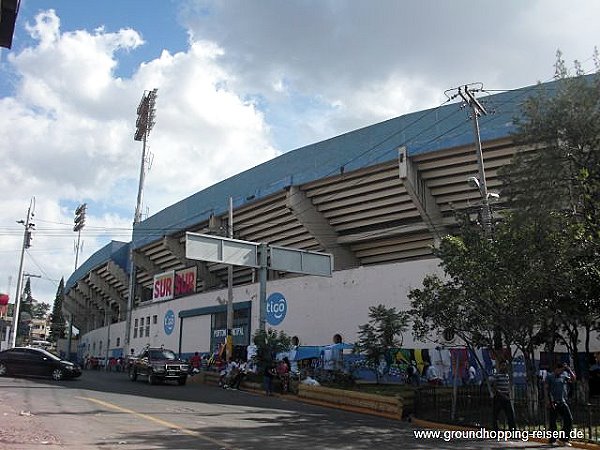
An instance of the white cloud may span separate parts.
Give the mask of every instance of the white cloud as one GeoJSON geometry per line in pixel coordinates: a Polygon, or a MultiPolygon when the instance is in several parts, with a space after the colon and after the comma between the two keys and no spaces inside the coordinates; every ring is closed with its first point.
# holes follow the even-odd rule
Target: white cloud
{"type": "MultiPolygon", "coordinates": [[[[144,90],[158,87],[157,123],[151,135],[150,147],[155,156],[153,166],[146,182],[145,203],[153,213],[205,187],[275,156],[277,152],[269,142],[269,130],[259,110],[229,87],[232,76],[218,64],[224,50],[209,41],[193,42],[187,51],[174,54],[165,51],[157,58],[141,65],[131,78],[118,78],[115,73],[121,51],[133,51],[144,42],[136,31],[126,28],[110,34],[101,28],[91,31],[62,31],[58,16],[51,10],[39,14],[26,28],[35,43],[8,58],[17,77],[14,96],[0,98],[0,156],[3,162],[0,189],[11,194],[0,199],[4,219],[0,224],[6,235],[0,243],[0,253],[10,256],[0,261],[0,276],[16,276],[23,228],[14,221],[24,218],[30,197],[36,196],[36,230],[32,247],[27,251],[25,269],[55,280],[71,274],[74,263],[72,221],[74,205],[83,200],[89,203],[87,225],[83,232],[85,244],[79,262],[83,261],[111,239],[128,240],[136,200],[141,144],[133,140],[136,107],[144,90]]],[[[57,286],[43,280],[31,280],[39,287],[34,296],[52,300],[57,286]]]]}

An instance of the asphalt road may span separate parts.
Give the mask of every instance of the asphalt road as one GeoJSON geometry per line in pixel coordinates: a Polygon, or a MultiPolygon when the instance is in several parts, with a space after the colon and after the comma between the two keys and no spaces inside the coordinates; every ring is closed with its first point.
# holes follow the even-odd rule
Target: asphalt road
{"type": "Polygon", "coordinates": [[[0,378],[0,449],[25,450],[45,448],[78,449],[252,449],[271,450],[294,449],[310,450],[325,449],[478,449],[544,448],[548,445],[516,441],[499,443],[491,440],[454,439],[447,442],[442,438],[416,439],[414,433],[417,428],[408,423],[309,405],[288,398],[270,397],[248,392],[225,390],[210,386],[191,384],[185,386],[169,385],[150,386],[144,381],[130,382],[125,374],[86,371],[80,379],[62,381],[0,378]]]}

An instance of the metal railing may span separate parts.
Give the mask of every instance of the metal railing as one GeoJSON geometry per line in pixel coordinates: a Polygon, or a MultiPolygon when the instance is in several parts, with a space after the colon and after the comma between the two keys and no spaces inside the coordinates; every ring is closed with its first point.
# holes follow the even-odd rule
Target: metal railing
{"type": "MultiPolygon", "coordinates": [[[[415,417],[435,422],[479,428],[493,429],[493,401],[484,385],[458,387],[453,414],[453,388],[428,386],[424,386],[416,390],[414,399],[415,417]]],[[[515,418],[517,429],[524,430],[548,430],[548,411],[542,395],[534,401],[529,401],[524,388],[514,390],[514,402],[515,418]]],[[[595,398],[590,401],[581,401],[574,397],[568,401],[573,417],[573,428],[584,434],[584,440],[600,444],[600,398],[595,398]]],[[[509,429],[504,422],[501,428],[509,429]]],[[[501,414],[500,420],[504,421],[505,417],[501,414]]]]}

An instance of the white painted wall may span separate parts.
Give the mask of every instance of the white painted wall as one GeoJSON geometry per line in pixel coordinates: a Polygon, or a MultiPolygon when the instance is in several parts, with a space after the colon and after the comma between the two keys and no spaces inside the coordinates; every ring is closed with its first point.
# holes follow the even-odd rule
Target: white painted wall
{"type": "MultiPolygon", "coordinates": [[[[87,355],[95,357],[106,357],[106,351],[109,334],[108,326],[107,326],[90,331],[80,337],[79,344],[81,346],[85,345],[81,356],[85,357],[87,355]],[[100,342],[102,342],[102,350],[100,350],[100,342]]],[[[125,341],[125,326],[126,322],[119,322],[110,325],[110,349],[123,348],[125,341]],[[117,347],[117,339],[118,339],[121,346],[117,347]]]]}
{"type": "MultiPolygon", "coordinates": [[[[334,272],[332,278],[310,276],[270,281],[267,285],[267,297],[276,292],[281,293],[287,301],[287,313],[280,325],[267,327],[284,331],[291,336],[298,336],[302,345],[325,345],[331,343],[334,334],[340,333],[346,342],[353,343],[357,338],[358,326],[368,322],[368,307],[381,304],[403,310],[409,309],[407,294],[410,289],[420,286],[425,273],[440,272],[437,259],[430,259],[360,268],[334,272]]],[[[180,329],[181,323],[178,312],[191,309],[219,305],[219,300],[227,298],[227,290],[223,289],[164,302],[145,305],[134,310],[132,317],[132,326],[143,317],[145,323],[149,316],[151,322],[149,336],[135,337],[132,330],[130,348],[138,350],[145,346],[163,346],[177,351],[179,347],[180,329]],[[175,326],[170,334],[165,333],[164,320],[168,310],[172,310],[175,317],[175,326]],[[157,324],[152,320],[156,314],[157,324]]],[[[182,352],[210,351],[210,315],[184,319],[182,352]]],[[[259,325],[258,283],[234,288],[234,302],[251,301],[251,336],[259,325]]],[[[106,343],[106,327],[85,334],[82,340],[91,343],[96,342],[97,352],[100,340],[106,343]]],[[[413,342],[411,334],[406,332],[404,346],[419,347],[424,345],[413,342]]],[[[115,343],[116,330],[116,325],[111,325],[111,344],[115,343]]],[[[122,333],[124,339],[124,322],[120,322],[122,333]]]]}
{"type": "MultiPolygon", "coordinates": [[[[332,278],[314,277],[302,277],[270,281],[267,285],[267,297],[274,293],[281,293],[287,301],[287,313],[281,324],[274,326],[267,324],[268,329],[282,330],[291,336],[298,336],[302,345],[326,345],[332,343],[333,335],[339,333],[347,343],[354,343],[357,339],[358,327],[368,322],[368,307],[380,304],[406,311],[410,307],[407,295],[411,289],[420,287],[425,274],[432,273],[443,275],[436,258],[385,265],[371,266],[334,272],[332,278]]],[[[179,351],[181,319],[178,312],[202,307],[217,306],[227,297],[227,290],[223,289],[159,303],[144,305],[133,312],[132,327],[137,319],[150,317],[151,322],[149,336],[133,338],[132,331],[130,347],[137,351],[147,345],[164,347],[179,351]],[[173,331],[169,334],[165,333],[164,320],[168,310],[173,312],[175,319],[173,331]],[[152,322],[156,314],[157,324],[152,322]]],[[[185,318],[181,352],[186,353],[197,351],[210,352],[211,315],[185,318]]],[[[251,301],[251,337],[259,325],[258,283],[234,288],[234,302],[251,301]]],[[[96,343],[96,353],[98,353],[99,341],[103,341],[103,352],[101,356],[105,356],[107,327],[89,332],[82,337],[82,342],[96,343]]],[[[415,342],[410,331],[405,332],[403,346],[409,348],[432,348],[432,343],[415,342]]],[[[125,322],[111,325],[111,344],[115,345],[117,336],[121,336],[121,343],[125,338],[125,322]]],[[[594,350],[599,350],[600,341],[592,338],[594,350]]]]}

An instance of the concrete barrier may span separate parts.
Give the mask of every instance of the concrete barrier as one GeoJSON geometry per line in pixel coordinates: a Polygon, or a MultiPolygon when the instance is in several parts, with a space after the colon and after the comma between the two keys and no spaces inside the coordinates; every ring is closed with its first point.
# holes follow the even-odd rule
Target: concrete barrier
{"type": "Polygon", "coordinates": [[[298,391],[298,398],[303,401],[324,406],[329,406],[351,411],[381,416],[393,419],[402,420],[403,404],[402,399],[398,396],[384,396],[353,391],[300,384],[298,391]]]}

